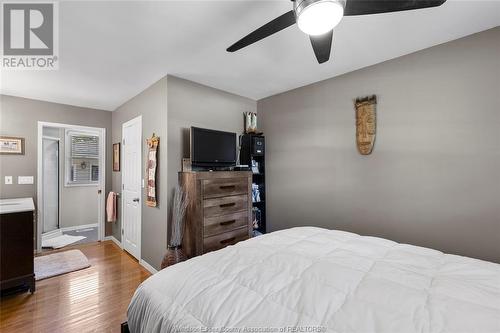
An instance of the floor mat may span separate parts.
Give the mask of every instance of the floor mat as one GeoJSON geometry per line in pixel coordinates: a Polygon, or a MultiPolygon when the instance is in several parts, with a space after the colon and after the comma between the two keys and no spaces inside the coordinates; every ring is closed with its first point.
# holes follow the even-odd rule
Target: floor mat
{"type": "Polygon", "coordinates": [[[55,276],[90,267],[90,264],[86,256],[79,250],[71,250],[67,251],[52,254],[36,257],[34,259],[35,280],[40,280],[55,276]]]}
{"type": "Polygon", "coordinates": [[[73,245],[99,241],[98,240],[98,229],[97,227],[93,227],[91,228],[81,229],[69,231],[63,231],[63,234],[74,236],[82,236],[86,237],[86,238],[75,243],[76,244],[73,245]]]}
{"type": "Polygon", "coordinates": [[[52,238],[44,239],[42,241],[42,248],[52,248],[57,249],[77,242],[81,240],[87,238],[84,236],[75,236],[63,234],[64,235],[57,236],[52,238]]]}

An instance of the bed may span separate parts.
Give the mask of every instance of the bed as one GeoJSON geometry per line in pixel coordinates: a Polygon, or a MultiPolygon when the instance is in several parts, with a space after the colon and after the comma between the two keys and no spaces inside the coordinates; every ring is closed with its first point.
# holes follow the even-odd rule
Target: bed
{"type": "Polygon", "coordinates": [[[475,259],[443,253],[432,249],[403,244],[380,238],[362,236],[347,232],[310,227],[300,227],[266,234],[208,254],[194,258],[161,271],[143,282],[135,292],[128,309],[128,324],[131,332],[380,332],[408,333],[413,332],[500,332],[500,265],[475,259]]]}

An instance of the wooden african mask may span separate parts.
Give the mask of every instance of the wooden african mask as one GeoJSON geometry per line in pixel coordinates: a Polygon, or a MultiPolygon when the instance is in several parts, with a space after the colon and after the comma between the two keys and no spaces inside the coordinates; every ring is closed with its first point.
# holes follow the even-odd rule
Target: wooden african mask
{"type": "Polygon", "coordinates": [[[365,98],[359,98],[355,100],[356,118],[356,136],[358,151],[363,155],[368,155],[372,152],[375,140],[376,132],[376,95],[365,98]]]}

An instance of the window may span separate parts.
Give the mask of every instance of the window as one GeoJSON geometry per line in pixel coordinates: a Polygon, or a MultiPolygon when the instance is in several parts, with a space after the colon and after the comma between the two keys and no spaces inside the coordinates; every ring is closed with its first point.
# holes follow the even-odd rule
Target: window
{"type": "Polygon", "coordinates": [[[73,131],[67,131],[65,145],[66,143],[66,186],[73,186],[98,185],[99,179],[99,136],[73,131]]]}

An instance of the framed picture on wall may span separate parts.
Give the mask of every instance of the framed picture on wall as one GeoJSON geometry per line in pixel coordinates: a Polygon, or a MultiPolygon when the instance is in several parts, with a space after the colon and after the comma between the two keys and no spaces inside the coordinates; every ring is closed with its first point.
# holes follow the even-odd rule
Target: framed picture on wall
{"type": "Polygon", "coordinates": [[[113,144],[113,160],[112,162],[113,166],[113,171],[120,171],[120,143],[117,143],[113,144]]]}
{"type": "Polygon", "coordinates": [[[9,155],[24,155],[25,153],[25,139],[20,137],[19,137],[0,136],[0,154],[9,155]]]}

